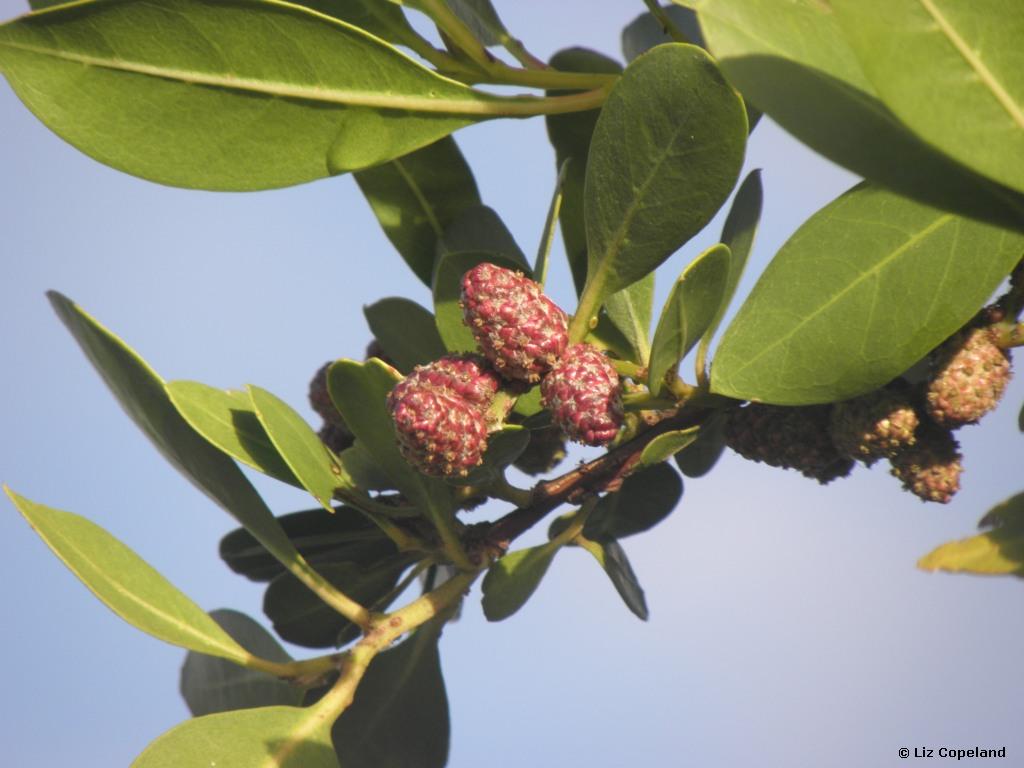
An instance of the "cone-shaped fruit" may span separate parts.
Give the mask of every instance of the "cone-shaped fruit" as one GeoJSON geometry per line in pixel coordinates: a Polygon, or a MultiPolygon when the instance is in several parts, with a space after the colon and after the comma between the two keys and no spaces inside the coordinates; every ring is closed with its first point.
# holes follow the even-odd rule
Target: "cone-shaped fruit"
{"type": "Polygon", "coordinates": [[[786,407],[752,403],[748,406],[728,412],[725,428],[726,444],[744,458],[777,467],[796,470],[824,484],[850,473],[854,462],[838,453],[829,434],[829,406],[786,407]]]}
{"type": "Polygon", "coordinates": [[[894,455],[890,460],[892,474],[901,480],[905,489],[913,493],[923,500],[947,504],[959,489],[959,480],[962,470],[961,457],[957,441],[949,430],[936,427],[919,429],[916,444],[894,455]]]}
{"type": "Polygon", "coordinates": [[[915,440],[915,433],[920,421],[911,398],[905,391],[894,389],[879,389],[853,399],[834,404],[831,411],[830,424],[832,439],[840,454],[870,464],[877,459],[888,456],[913,444],[915,440]]]}
{"type": "Polygon", "coordinates": [[[487,440],[487,429],[483,412],[463,398],[448,390],[437,388],[411,378],[399,383],[388,396],[387,405],[394,421],[400,450],[406,460],[424,474],[438,476],[460,476],[481,463],[487,440]]]}
{"type": "Polygon", "coordinates": [[[464,319],[484,354],[505,378],[534,383],[554,365],[568,345],[566,314],[543,294],[540,285],[519,273],[488,263],[482,263],[463,274],[461,300],[464,319]]]}
{"type": "Polygon", "coordinates": [[[614,438],[622,424],[623,412],[620,381],[617,372],[600,350],[588,344],[577,344],[568,348],[561,359],[540,384],[544,406],[551,412],[553,421],[573,441],[596,446],[605,445],[614,438]]]}
{"type": "Polygon", "coordinates": [[[935,422],[953,429],[966,424],[974,423],[997,406],[1011,376],[1011,367],[1008,353],[997,345],[988,327],[966,329],[956,334],[936,350],[927,392],[928,412],[935,422]]]}

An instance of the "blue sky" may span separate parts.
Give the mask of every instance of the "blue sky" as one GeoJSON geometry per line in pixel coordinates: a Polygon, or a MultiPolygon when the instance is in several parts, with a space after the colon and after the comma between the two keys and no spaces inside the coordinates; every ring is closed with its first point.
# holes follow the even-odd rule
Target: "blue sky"
{"type": "MultiPolygon", "coordinates": [[[[965,488],[949,506],[922,505],[879,466],[827,487],[728,455],[708,478],[688,482],[680,508],[660,528],[625,543],[652,610],[646,625],[629,614],[595,564],[583,552],[562,552],[532,602],[500,625],[483,621],[475,592],[441,644],[454,720],[452,766],[588,765],[833,766],[897,765],[900,746],[1007,746],[1008,756],[1024,754],[1024,735],[1019,726],[1020,582],[923,574],[913,562],[937,544],[969,533],[984,510],[1020,490],[1018,412],[1024,386],[1016,381],[999,411],[982,425],[964,430],[965,488]]],[[[429,296],[390,248],[352,180],[344,177],[265,194],[216,194],[159,187],[106,168],[74,151],[35,121],[5,85],[0,86],[0,224],[4,277],[0,284],[0,479],[34,500],[85,515],[120,537],[205,608],[233,607],[261,619],[262,588],[232,575],[217,559],[217,542],[234,524],[167,466],[119,409],[49,308],[42,292],[53,287],[72,297],[136,348],[162,375],[228,387],[252,382],[273,391],[313,418],[304,399],[309,376],[328,358],[360,355],[369,337],[361,307],[387,295],[406,295],[428,305],[429,296]]],[[[9,504],[0,505],[0,600],[6,611],[0,647],[8,663],[0,696],[6,765],[125,766],[157,735],[189,716],[175,688],[183,653],[125,625],[89,595],[48,551],[9,504]]],[[[461,131],[456,137],[474,168],[484,201],[499,212],[528,254],[536,248],[555,173],[541,120],[495,122],[461,131]]],[[[764,168],[766,210],[744,292],[773,253],[806,217],[856,181],[764,121],[751,138],[746,168],[764,168]]],[[[639,1],[497,3],[509,26],[541,57],[578,43],[619,57],[618,30],[644,7],[639,1]]],[[[671,280],[720,231],[720,218],[661,269],[658,296],[663,300],[671,280]]],[[[301,493],[256,476],[257,485],[278,513],[314,506],[301,493]]],[[[549,283],[555,299],[571,311],[569,277],[559,245],[549,283]]],[[[21,0],[0,0],[0,17],[21,13],[21,0]]]]}

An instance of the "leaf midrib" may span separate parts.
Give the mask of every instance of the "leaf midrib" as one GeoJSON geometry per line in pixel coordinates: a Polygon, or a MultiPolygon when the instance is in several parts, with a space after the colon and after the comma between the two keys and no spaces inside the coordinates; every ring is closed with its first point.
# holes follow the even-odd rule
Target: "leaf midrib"
{"type": "Polygon", "coordinates": [[[947,39],[953,46],[1019,128],[1024,129],[1024,109],[1018,104],[996,76],[960,35],[943,13],[937,7],[932,0],[917,0],[932,18],[947,39]]]}
{"type": "Polygon", "coordinates": [[[911,237],[891,253],[869,269],[863,272],[840,291],[830,296],[828,300],[803,318],[788,331],[763,347],[734,371],[733,378],[739,375],[767,354],[772,353],[780,346],[787,342],[806,325],[844,297],[852,290],[869,278],[874,276],[890,262],[901,255],[911,247],[946,224],[957,219],[953,214],[942,214],[932,223],[911,237]]]}
{"type": "Polygon", "coordinates": [[[330,104],[343,107],[361,107],[373,109],[398,109],[407,111],[464,115],[489,115],[493,113],[492,101],[500,99],[467,88],[465,98],[439,98],[294,84],[270,80],[260,80],[227,74],[215,74],[193,70],[154,65],[114,58],[106,58],[12,41],[0,41],[0,47],[107,70],[137,74],[189,85],[199,85],[245,92],[252,95],[277,98],[289,98],[330,104]]]}

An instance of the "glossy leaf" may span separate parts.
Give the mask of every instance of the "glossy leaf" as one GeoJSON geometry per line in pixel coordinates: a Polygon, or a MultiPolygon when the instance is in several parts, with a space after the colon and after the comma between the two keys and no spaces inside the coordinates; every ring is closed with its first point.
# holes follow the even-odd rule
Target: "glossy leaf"
{"type": "Polygon", "coordinates": [[[429,144],[482,116],[453,113],[478,110],[495,99],[435,74],[363,30],[296,6],[269,0],[211,3],[200,0],[157,0],[153,2],[80,3],[21,18],[0,27],[0,68],[24,103],[58,135],[101,162],[159,183],[203,189],[248,190],[285,186],[376,165],[429,144]],[[160,45],[153,45],[152,29],[160,29],[160,45]]]}
{"type": "Polygon", "coordinates": [[[316,707],[303,708],[282,706],[275,706],[213,714],[186,721],[158,737],[132,764],[131,768],[250,768],[340,768],[330,737],[332,718],[316,707]]]}
{"type": "MultiPolygon", "coordinates": [[[[529,272],[529,265],[525,255],[516,242],[512,234],[497,213],[487,205],[468,206],[458,214],[447,228],[437,246],[439,257],[452,253],[469,252],[484,252],[517,264],[517,268],[529,272]]],[[[436,276],[431,284],[436,285],[436,276]]]]}
{"type": "MultiPolygon", "coordinates": [[[[276,705],[300,705],[303,697],[302,689],[263,672],[244,668],[222,659],[191,651],[186,657],[180,675],[180,691],[191,713],[195,717],[220,712],[276,705]]],[[[227,609],[218,609],[210,613],[211,618],[240,645],[255,656],[280,663],[287,663],[292,659],[269,632],[246,614],[227,609]]]]}
{"type": "Polygon", "coordinates": [[[707,474],[714,466],[721,456],[725,448],[724,425],[725,421],[719,412],[707,418],[701,425],[695,441],[674,456],[675,463],[685,477],[700,478],[707,474]]]}
{"type": "MultiPolygon", "coordinates": [[[[587,274],[587,249],[584,216],[584,190],[588,155],[593,132],[600,110],[594,110],[546,116],[545,120],[550,141],[555,150],[557,167],[566,169],[563,185],[563,200],[558,220],[577,295],[583,290],[587,274]]],[[[550,66],[558,70],[592,72],[602,74],[619,74],[623,70],[619,63],[599,53],[583,48],[570,48],[556,53],[550,60],[550,66]]],[[[551,94],[562,94],[566,91],[552,91],[551,94]]]]}
{"type": "Polygon", "coordinates": [[[685,430],[679,430],[668,432],[658,436],[649,442],[642,451],[638,465],[650,467],[665,461],[694,443],[698,435],[698,427],[692,427],[685,430]]]}
{"type": "MultiPolygon", "coordinates": [[[[288,514],[278,518],[282,528],[301,554],[314,566],[350,562],[365,567],[397,554],[397,548],[378,528],[355,509],[341,506],[332,515],[321,508],[288,514]]],[[[220,556],[233,571],[255,581],[268,581],[282,574],[286,571],[246,529],[240,528],[227,534],[220,542],[220,556]]]]}
{"type": "MultiPolygon", "coordinates": [[[[438,241],[462,210],[481,204],[473,174],[454,140],[448,136],[439,141],[389,162],[355,173],[354,177],[387,237],[419,279],[430,286],[438,241]]],[[[374,6],[395,7],[386,2],[375,2],[374,6]]]]}
{"type": "Polygon", "coordinates": [[[987,575],[1015,575],[1024,578],[1024,492],[1011,498],[989,511],[981,521],[981,527],[992,526],[991,530],[972,537],[943,544],[921,559],[917,564],[921,569],[929,571],[939,570],[987,575]]]}
{"type": "Polygon", "coordinates": [[[281,562],[302,566],[302,561],[269,509],[235,463],[193,430],[179,414],[166,392],[164,382],[135,352],[66,297],[53,291],[47,294],[55,310],[127,413],[167,459],[193,483],[245,527],[281,562]]]}
{"type": "Polygon", "coordinates": [[[581,541],[582,548],[592,555],[608,576],[617,592],[631,612],[643,621],[648,621],[649,613],[643,590],[621,545],[616,541],[597,542],[585,539],[581,541]]]}
{"type": "Polygon", "coordinates": [[[713,321],[702,337],[701,344],[705,347],[710,344],[734,296],[751,252],[759,223],[763,204],[763,195],[760,170],[754,170],[749,173],[737,191],[723,227],[721,241],[729,249],[729,272],[722,299],[713,321]]]}
{"type": "Polygon", "coordinates": [[[601,542],[620,539],[649,530],[667,517],[678,505],[683,493],[683,485],[678,473],[669,464],[661,463],[627,477],[619,491],[602,497],[584,526],[583,533],[586,538],[601,542]]]}
{"type": "Polygon", "coordinates": [[[518,262],[491,252],[474,251],[449,253],[442,256],[438,263],[434,278],[433,289],[434,309],[437,329],[447,349],[454,352],[473,352],[478,350],[475,338],[463,319],[463,313],[460,304],[462,277],[468,270],[480,263],[489,262],[505,268],[524,272],[527,276],[531,276],[530,270],[518,262]]]}
{"type": "Polygon", "coordinates": [[[903,372],[970,319],[1019,260],[1024,248],[1024,236],[932,208],[863,183],[834,201],[806,221],[777,254],[724,335],[712,368],[712,389],[719,394],[785,405],[795,405],[838,401],[875,389],[903,372]]]}
{"type": "Polygon", "coordinates": [[[668,44],[653,49],[630,65],[610,94],[595,126],[585,186],[585,210],[588,250],[588,281],[580,307],[596,304],[652,271],[706,224],[730,194],[743,160],[747,127],[742,103],[706,52],[692,45],[668,44]]]}
{"type": "Polygon", "coordinates": [[[1020,51],[1024,30],[1024,12],[1017,0],[974,0],[968,4],[954,0],[834,0],[833,7],[845,37],[864,72],[887,107],[916,134],[951,157],[986,176],[1019,191],[1024,191],[1024,73],[1020,51]]]}
{"type": "Polygon", "coordinates": [[[652,317],[655,277],[653,271],[625,289],[614,294],[606,300],[604,308],[610,320],[628,341],[631,352],[630,358],[643,366],[649,361],[651,349],[649,337],[652,317]]]}
{"type": "MultiPolygon", "coordinates": [[[[675,38],[662,26],[661,22],[649,11],[639,15],[623,29],[621,37],[622,50],[627,62],[631,62],[646,51],[661,44],[673,42],[675,38]]],[[[693,9],[674,5],[661,8],[678,30],[686,37],[686,41],[707,50],[707,46],[699,24],[697,14],[693,9]]],[[[748,131],[752,132],[761,117],[761,112],[748,103],[744,103],[748,116],[748,131]]]]}
{"type": "Polygon", "coordinates": [[[515,461],[530,443],[530,429],[517,425],[507,425],[502,429],[489,435],[487,449],[483,457],[483,464],[470,470],[466,477],[450,479],[449,482],[458,485],[477,485],[491,483],[503,476],[504,469],[515,461]]]}
{"type": "Polygon", "coordinates": [[[351,768],[441,768],[447,763],[450,728],[448,702],[440,662],[438,643],[442,624],[435,621],[424,625],[401,644],[374,659],[356,691],[353,703],[336,722],[333,731],[334,744],[344,766],[351,768]]]}
{"type": "MultiPolygon", "coordinates": [[[[919,140],[882,103],[843,36],[836,17],[827,4],[814,0],[744,0],[703,0],[697,13],[709,47],[730,79],[743,94],[790,133],[816,151],[853,172],[913,198],[949,210],[1024,230],[1024,197],[998,187],[919,140]]],[[[915,64],[914,69],[924,73],[929,69],[915,64]]]]}
{"type": "Polygon", "coordinates": [[[247,393],[236,390],[222,390],[194,381],[174,381],[166,384],[167,393],[178,412],[188,424],[213,445],[225,453],[249,466],[287,483],[301,487],[300,483],[274,446],[257,416],[247,393]]]}
{"type": "MultiPolygon", "coordinates": [[[[264,595],[263,609],[279,636],[290,643],[310,648],[336,648],[360,635],[360,629],[343,617],[289,573],[284,573],[271,581],[264,595]]],[[[386,560],[365,568],[355,563],[347,562],[322,565],[317,569],[328,582],[361,605],[371,608],[391,592],[409,561],[407,555],[386,560]]]]}
{"type": "Polygon", "coordinates": [[[297,412],[273,394],[258,387],[250,385],[248,391],[255,412],[274,446],[304,487],[329,511],[334,512],[331,503],[335,489],[349,483],[348,479],[343,477],[342,470],[317,435],[297,412]]]}
{"type": "Polygon", "coordinates": [[[674,285],[663,308],[654,337],[648,376],[648,386],[652,392],[659,392],[667,375],[674,376],[679,363],[700,340],[711,326],[719,312],[725,297],[731,270],[731,256],[728,246],[718,244],[705,251],[686,267],[674,285]]]}
{"type": "Polygon", "coordinates": [[[437,331],[433,314],[418,304],[408,299],[394,297],[383,299],[363,308],[364,313],[371,331],[399,370],[407,374],[417,365],[423,365],[436,360],[446,354],[445,345],[437,331]]]}
{"type": "Polygon", "coordinates": [[[349,360],[341,360],[332,365],[328,373],[328,389],[333,400],[355,436],[377,463],[380,469],[390,477],[400,492],[422,510],[446,510],[450,508],[451,495],[444,481],[422,475],[410,466],[400,454],[392,420],[385,406],[387,395],[398,379],[390,367],[376,360],[360,363],[349,360]]]}
{"type": "Polygon", "coordinates": [[[211,617],[124,544],[97,525],[78,515],[37,504],[15,493],[5,486],[5,491],[18,510],[53,552],[91,591],[115,613],[130,624],[164,642],[227,659],[240,664],[251,658],[211,617]]]}
{"type": "Polygon", "coordinates": [[[559,547],[548,544],[514,551],[507,554],[493,564],[487,572],[482,583],[482,605],[485,616],[489,621],[501,621],[516,613],[526,602],[535,591],[551,563],[559,547]]]}

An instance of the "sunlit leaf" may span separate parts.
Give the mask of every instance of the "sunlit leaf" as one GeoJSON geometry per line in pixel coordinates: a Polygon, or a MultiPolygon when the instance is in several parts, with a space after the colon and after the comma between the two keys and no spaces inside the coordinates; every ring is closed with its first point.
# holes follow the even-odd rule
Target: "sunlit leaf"
{"type": "Polygon", "coordinates": [[[712,390],[732,397],[789,405],[838,401],[875,389],[902,373],[969,320],[1019,260],[1024,250],[1024,236],[933,208],[865,183],[844,194],[807,220],[775,256],[723,337],[711,371],[712,390]]]}
{"type": "Polygon", "coordinates": [[[943,544],[919,560],[918,567],[929,572],[937,570],[986,575],[1015,575],[1024,578],[1024,492],[1011,498],[989,511],[983,519],[981,525],[995,526],[990,530],[972,537],[943,544]]]}

